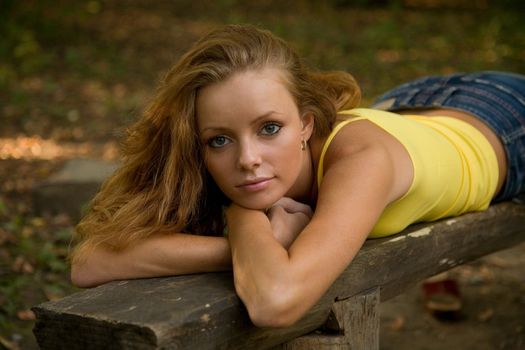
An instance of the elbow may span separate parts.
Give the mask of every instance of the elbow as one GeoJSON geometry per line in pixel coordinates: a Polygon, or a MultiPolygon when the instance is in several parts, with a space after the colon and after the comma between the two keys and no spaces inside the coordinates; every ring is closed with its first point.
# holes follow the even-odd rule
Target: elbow
{"type": "Polygon", "coordinates": [[[93,273],[89,269],[86,264],[74,263],[71,266],[70,278],[73,285],[80,288],[88,288],[95,287],[103,283],[98,281],[93,273]]]}
{"type": "Polygon", "coordinates": [[[75,265],[71,265],[70,279],[73,285],[80,288],[85,288],[89,287],[89,284],[84,275],[79,267],[75,265]]]}
{"type": "Polygon", "coordinates": [[[115,272],[115,266],[119,266],[119,262],[115,255],[110,253],[108,250],[102,248],[98,248],[89,251],[88,253],[82,252],[85,254],[74,256],[71,261],[70,279],[73,285],[80,288],[92,288],[116,279],[115,272]]]}
{"type": "Polygon", "coordinates": [[[259,298],[257,300],[249,301],[245,303],[251,320],[254,325],[258,327],[279,328],[289,327],[296,323],[303,315],[305,311],[300,308],[301,304],[297,299],[291,296],[289,292],[279,292],[277,288],[272,291],[267,291],[259,298]]]}
{"type": "Polygon", "coordinates": [[[268,310],[264,310],[262,314],[254,314],[250,313],[250,318],[252,322],[256,327],[265,328],[284,328],[292,326],[297,320],[289,317],[285,314],[268,312],[268,310]]]}
{"type": "Polygon", "coordinates": [[[300,317],[297,314],[293,309],[286,305],[274,305],[270,304],[263,304],[256,307],[251,307],[247,306],[249,315],[252,322],[255,326],[263,328],[283,328],[291,326],[297,322],[300,317]]]}

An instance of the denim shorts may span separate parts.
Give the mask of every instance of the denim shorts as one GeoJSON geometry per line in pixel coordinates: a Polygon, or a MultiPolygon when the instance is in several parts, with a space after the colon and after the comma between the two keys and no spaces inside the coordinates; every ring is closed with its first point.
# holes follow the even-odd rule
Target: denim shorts
{"type": "Polygon", "coordinates": [[[508,165],[506,182],[495,200],[498,201],[510,199],[525,191],[525,76],[519,74],[487,71],[488,72],[462,73],[444,76],[431,76],[418,79],[396,87],[379,97],[371,107],[391,111],[406,109],[439,108],[446,108],[458,110],[470,113],[486,123],[500,137],[506,152],[508,165]]]}

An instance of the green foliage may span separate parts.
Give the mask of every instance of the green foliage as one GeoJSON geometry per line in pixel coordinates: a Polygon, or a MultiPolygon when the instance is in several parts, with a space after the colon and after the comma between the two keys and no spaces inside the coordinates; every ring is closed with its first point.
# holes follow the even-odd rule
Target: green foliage
{"type": "Polygon", "coordinates": [[[0,336],[6,337],[11,331],[24,335],[25,339],[31,339],[31,313],[29,309],[37,303],[54,298],[62,297],[76,290],[69,282],[66,258],[68,246],[72,235],[73,229],[64,218],[44,218],[32,216],[24,208],[9,200],[5,197],[0,196],[0,336]]]}
{"type": "Polygon", "coordinates": [[[83,38],[88,34],[85,25],[90,16],[99,11],[100,3],[93,0],[84,5],[80,2],[41,0],[37,1],[27,0],[3,0],[0,4],[0,31],[2,39],[0,43],[0,56],[2,64],[0,68],[0,88],[17,78],[34,74],[50,68],[57,67],[60,63],[60,58],[66,45],[79,45],[83,43],[83,38]]]}
{"type": "MultiPolygon", "coordinates": [[[[364,92],[364,105],[370,103],[374,97],[394,85],[423,75],[487,69],[525,72],[525,22],[522,17],[524,0],[491,1],[491,8],[484,10],[423,9],[405,8],[400,0],[334,0],[326,2],[310,0],[285,1],[269,0],[250,1],[228,0],[211,1],[197,0],[158,1],[136,0],[132,1],[0,0],[0,137],[21,133],[51,138],[62,130],[79,129],[87,140],[106,140],[114,137],[115,129],[129,123],[142,108],[158,80],[181,53],[198,37],[216,26],[227,23],[251,23],[270,30],[288,40],[311,66],[322,69],[351,71],[360,83],[364,92]]],[[[0,235],[7,232],[8,238],[0,243],[0,337],[15,332],[30,337],[32,322],[18,319],[17,313],[47,299],[63,296],[75,290],[69,283],[66,255],[73,225],[55,225],[50,218],[36,218],[28,211],[15,210],[0,192],[0,235]]]]}

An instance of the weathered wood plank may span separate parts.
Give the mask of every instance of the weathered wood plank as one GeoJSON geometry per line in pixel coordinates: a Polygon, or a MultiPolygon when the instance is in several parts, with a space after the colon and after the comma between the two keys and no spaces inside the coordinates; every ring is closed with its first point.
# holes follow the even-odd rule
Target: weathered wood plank
{"type": "Polygon", "coordinates": [[[337,301],[332,305],[331,312],[326,323],[322,327],[324,331],[322,333],[317,331],[307,335],[299,337],[274,348],[273,350],[379,350],[379,337],[380,315],[379,309],[380,301],[380,289],[377,287],[343,300],[337,301]]]}
{"type": "Polygon", "coordinates": [[[34,308],[37,318],[34,332],[42,349],[97,349],[102,348],[131,349],[267,349],[312,331],[324,323],[334,300],[348,298],[374,287],[380,286],[382,301],[394,296],[418,281],[462,263],[513,245],[525,240],[525,206],[513,203],[502,203],[493,206],[483,213],[471,213],[461,217],[409,228],[402,233],[388,238],[368,241],[355,259],[318,303],[294,326],[283,329],[256,328],[252,325],[243,306],[234,291],[231,273],[220,273],[114,282],[69,296],[60,300],[42,304],[34,308]]]}
{"type": "Polygon", "coordinates": [[[339,322],[343,324],[344,335],[348,340],[351,350],[379,350],[379,337],[380,315],[379,309],[380,299],[380,295],[379,288],[375,288],[344,300],[334,303],[332,309],[336,318],[340,320],[339,322]]]}
{"type": "Polygon", "coordinates": [[[279,346],[272,349],[273,350],[352,350],[350,346],[346,337],[342,335],[323,335],[310,334],[303,336],[299,337],[279,346]]]}

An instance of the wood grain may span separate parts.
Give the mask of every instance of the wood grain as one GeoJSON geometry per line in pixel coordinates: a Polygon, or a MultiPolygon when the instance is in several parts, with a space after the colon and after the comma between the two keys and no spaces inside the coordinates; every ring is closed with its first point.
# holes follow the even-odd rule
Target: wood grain
{"type": "Polygon", "coordinates": [[[41,349],[247,349],[267,349],[313,331],[325,323],[334,301],[347,299],[376,287],[380,288],[382,301],[395,296],[422,279],[495,251],[512,246],[525,240],[525,206],[509,202],[492,205],[487,211],[432,223],[413,226],[401,233],[387,238],[367,241],[355,259],[320,300],[301,320],[291,327],[280,329],[258,328],[252,325],[244,308],[234,291],[231,273],[216,273],[113,282],[54,301],[44,303],[33,308],[37,317],[34,332],[41,349]]]}

